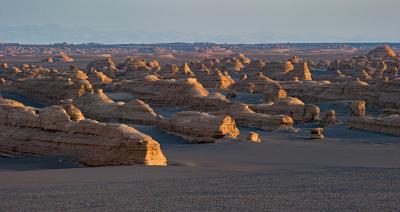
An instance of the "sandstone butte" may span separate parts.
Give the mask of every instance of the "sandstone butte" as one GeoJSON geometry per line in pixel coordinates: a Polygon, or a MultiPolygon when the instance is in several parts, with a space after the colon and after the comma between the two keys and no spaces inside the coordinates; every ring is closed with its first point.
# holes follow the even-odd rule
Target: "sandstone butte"
{"type": "Polygon", "coordinates": [[[200,98],[204,98],[208,96],[209,92],[194,78],[181,79],[177,80],[173,79],[161,79],[155,75],[148,75],[143,79],[129,80],[125,80],[121,83],[109,89],[119,92],[128,92],[140,96],[140,99],[146,102],[151,103],[162,106],[189,106],[193,104],[196,99],[200,98]]]}
{"type": "Polygon", "coordinates": [[[286,97],[286,98],[272,102],[262,104],[258,104],[250,105],[250,108],[256,112],[265,114],[276,115],[283,114],[292,117],[294,121],[301,122],[310,122],[319,120],[320,114],[320,108],[312,104],[305,104],[300,100],[296,98],[290,97],[286,97]]]}
{"type": "MultiPolygon", "coordinates": [[[[2,133],[0,135],[0,148],[3,153],[14,155],[23,154],[68,156],[86,165],[91,166],[130,165],[137,164],[165,166],[167,163],[158,143],[149,136],[142,133],[131,127],[120,124],[107,124],[79,117],[78,121],[71,120],[70,116],[63,107],[57,106],[51,106],[41,109],[32,108],[15,101],[1,98],[0,101],[0,128],[2,133]]],[[[74,114],[70,114],[76,118],[76,108],[74,114]]]]}
{"type": "Polygon", "coordinates": [[[243,126],[260,128],[266,131],[281,130],[291,129],[293,124],[293,120],[291,117],[283,115],[268,115],[254,112],[250,109],[248,105],[241,103],[235,103],[228,108],[224,110],[211,113],[217,115],[228,115],[234,118],[237,123],[243,126]]]}
{"type": "Polygon", "coordinates": [[[218,139],[227,138],[236,138],[240,133],[236,126],[235,120],[229,116],[221,115],[211,115],[206,113],[193,111],[185,111],[174,114],[170,119],[165,119],[161,125],[163,129],[169,133],[174,134],[194,143],[209,143],[214,142],[218,139]]]}
{"type": "Polygon", "coordinates": [[[396,57],[397,55],[396,53],[391,47],[387,45],[382,45],[384,46],[380,46],[370,51],[367,55],[367,56],[378,57],[396,57]]]}
{"type": "Polygon", "coordinates": [[[126,102],[115,102],[108,97],[103,91],[102,89],[98,89],[94,92],[86,92],[81,96],[74,99],[74,102],[79,109],[88,117],[97,120],[111,122],[119,122],[137,124],[152,125],[156,125],[160,122],[161,117],[155,113],[153,109],[146,103],[138,99],[133,99],[126,102]]]}
{"type": "Polygon", "coordinates": [[[348,120],[347,125],[350,128],[365,130],[398,136],[400,136],[400,115],[396,114],[388,114],[377,117],[367,116],[365,113],[365,105],[366,105],[365,101],[353,101],[350,108],[350,114],[353,116],[348,120]]]}

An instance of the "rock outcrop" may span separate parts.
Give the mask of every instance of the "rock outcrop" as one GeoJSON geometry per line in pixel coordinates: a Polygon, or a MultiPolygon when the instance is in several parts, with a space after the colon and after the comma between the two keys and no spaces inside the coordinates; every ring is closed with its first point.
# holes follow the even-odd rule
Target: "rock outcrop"
{"type": "Polygon", "coordinates": [[[324,134],[323,136],[324,129],[322,128],[314,128],[316,129],[312,129],[310,132],[310,139],[324,139],[324,134]]]}
{"type": "Polygon", "coordinates": [[[90,83],[95,86],[103,86],[112,83],[113,80],[103,73],[103,72],[95,70],[96,69],[90,69],[92,70],[88,72],[88,75],[90,83]]]}
{"type": "Polygon", "coordinates": [[[107,124],[87,119],[82,119],[78,121],[71,120],[66,110],[59,106],[52,106],[41,109],[27,107],[20,103],[12,100],[0,99],[0,152],[10,154],[58,155],[66,156],[77,159],[80,162],[89,166],[130,165],[136,164],[155,165],[166,165],[166,160],[161,151],[159,143],[154,140],[150,137],[132,128],[125,125],[115,124],[107,124]]]}
{"type": "Polygon", "coordinates": [[[74,59],[63,52],[61,52],[61,53],[53,58],[54,62],[74,62],[74,59]]]}
{"type": "Polygon", "coordinates": [[[144,77],[150,74],[153,74],[160,70],[161,68],[158,62],[156,61],[150,61],[142,60],[131,58],[127,58],[125,61],[117,66],[118,70],[120,70],[119,75],[124,76],[125,79],[139,79],[144,77]]]}
{"type": "Polygon", "coordinates": [[[388,116],[377,117],[365,116],[361,116],[357,117],[357,116],[350,118],[347,124],[347,126],[351,129],[353,129],[351,128],[363,130],[381,133],[397,136],[400,136],[400,115],[392,115],[388,116]]]}
{"type": "Polygon", "coordinates": [[[382,46],[380,46],[370,51],[367,55],[367,56],[374,57],[396,57],[397,55],[397,54],[390,46],[386,45],[382,46]]]}
{"type": "Polygon", "coordinates": [[[336,115],[336,111],[334,110],[329,110],[325,115],[320,122],[323,127],[330,126],[328,125],[333,125],[337,123],[336,115]]]}
{"type": "Polygon", "coordinates": [[[352,116],[364,117],[366,112],[366,102],[362,100],[358,101],[354,101],[351,103],[350,114],[352,116]]]}
{"type": "Polygon", "coordinates": [[[131,93],[138,96],[143,101],[163,106],[172,106],[189,105],[193,104],[194,99],[198,98],[207,97],[210,93],[194,78],[182,79],[178,80],[172,79],[161,79],[154,75],[148,75],[144,79],[128,80],[123,81],[119,84],[118,84],[113,88],[109,88],[119,92],[123,91],[131,93]]]}
{"type": "Polygon", "coordinates": [[[161,117],[155,113],[153,109],[147,104],[141,100],[135,99],[131,100],[126,103],[122,102],[115,102],[109,98],[101,89],[97,89],[94,93],[87,92],[80,97],[73,99],[78,108],[89,118],[102,121],[113,122],[117,121],[118,122],[135,124],[152,125],[156,125],[160,122],[161,117]]]}
{"type": "Polygon", "coordinates": [[[165,120],[161,125],[162,128],[169,133],[174,134],[194,143],[206,143],[215,142],[219,139],[226,137],[231,138],[236,138],[240,133],[236,126],[235,120],[229,116],[221,115],[211,115],[206,113],[191,111],[184,111],[173,115],[170,119],[165,120]]]}
{"type": "MultiPolygon", "coordinates": [[[[366,115],[365,106],[365,101],[355,101],[351,103],[350,110],[350,114],[351,116],[347,123],[347,125],[350,129],[355,128],[353,129],[358,129],[375,132],[393,135],[396,136],[400,136],[400,115],[394,113],[388,114],[384,114],[380,116],[376,117],[368,116],[366,115]]],[[[396,111],[398,110],[393,110],[396,111]]]]}
{"type": "Polygon", "coordinates": [[[49,56],[47,57],[45,57],[45,58],[40,61],[42,62],[49,63],[53,63],[54,61],[53,57],[49,56]]]}
{"type": "Polygon", "coordinates": [[[263,104],[258,104],[250,105],[250,108],[256,112],[259,113],[271,115],[277,115],[281,114],[286,115],[292,117],[295,121],[302,122],[309,122],[319,120],[320,114],[320,110],[317,106],[310,104],[305,104],[301,100],[292,97],[288,97],[283,99],[263,104]]]}
{"type": "Polygon", "coordinates": [[[312,78],[308,63],[307,62],[303,62],[293,63],[290,61],[286,61],[284,62],[275,62],[267,63],[263,68],[263,73],[267,76],[273,78],[271,79],[280,80],[293,80],[295,79],[308,81],[306,80],[312,80],[312,78]]]}
{"type": "Polygon", "coordinates": [[[257,143],[261,143],[261,139],[259,134],[254,132],[251,132],[247,135],[246,140],[248,141],[257,143]]]}
{"type": "Polygon", "coordinates": [[[198,69],[194,70],[194,74],[197,79],[205,88],[209,88],[226,89],[230,88],[235,82],[227,72],[223,72],[217,68],[213,69],[203,68],[202,69],[198,69]]]}
{"type": "Polygon", "coordinates": [[[105,74],[109,77],[114,77],[117,70],[116,66],[110,57],[105,59],[102,59],[93,61],[88,64],[86,68],[86,69],[88,72],[93,71],[99,71],[105,74]]]}
{"type": "Polygon", "coordinates": [[[34,99],[39,102],[50,104],[58,104],[62,100],[67,99],[71,99],[82,96],[84,93],[92,91],[92,86],[87,79],[88,77],[85,75],[75,75],[69,74],[68,76],[64,76],[59,73],[54,73],[54,75],[50,74],[48,75],[25,79],[20,80],[7,87],[6,89],[16,93],[18,93],[28,97],[34,99]]]}
{"type": "Polygon", "coordinates": [[[279,89],[280,87],[279,83],[278,82],[271,79],[260,72],[259,73],[251,75],[246,75],[248,74],[242,76],[241,80],[238,80],[233,87],[234,90],[239,91],[251,93],[266,93],[267,89],[271,89],[271,93],[272,92],[271,88],[275,88],[279,89]]]}
{"type": "Polygon", "coordinates": [[[227,115],[233,117],[239,126],[240,125],[250,127],[256,127],[262,129],[266,131],[283,130],[290,130],[293,124],[293,120],[291,117],[283,115],[269,115],[257,113],[250,109],[248,105],[241,103],[234,103],[230,107],[220,111],[214,112],[211,114],[220,115],[227,115]]]}

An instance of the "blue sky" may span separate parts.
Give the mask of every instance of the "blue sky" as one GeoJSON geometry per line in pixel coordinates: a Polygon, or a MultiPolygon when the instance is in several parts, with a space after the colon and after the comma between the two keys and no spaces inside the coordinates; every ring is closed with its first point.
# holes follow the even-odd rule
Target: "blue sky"
{"type": "MultiPolygon", "coordinates": [[[[400,0],[395,0],[0,0],[0,28],[9,26],[18,27],[54,24],[67,29],[79,27],[98,32],[113,32],[128,33],[121,41],[130,41],[128,34],[134,32],[149,33],[165,33],[178,34],[168,40],[188,38],[184,41],[202,41],[214,39],[243,42],[253,42],[283,41],[298,42],[371,41],[400,41],[400,29],[399,25],[400,15],[400,0]]],[[[0,39],[11,41],[12,36],[5,33],[0,39]]],[[[164,38],[155,36],[148,42],[154,42],[164,38]]],[[[91,39],[89,32],[83,41],[91,39]]],[[[140,42],[147,42],[143,38],[140,42]]],[[[103,36],[106,42],[107,36],[103,36]]],[[[96,40],[95,35],[92,40],[96,40]]],[[[135,38],[131,38],[134,43],[135,38]]]]}

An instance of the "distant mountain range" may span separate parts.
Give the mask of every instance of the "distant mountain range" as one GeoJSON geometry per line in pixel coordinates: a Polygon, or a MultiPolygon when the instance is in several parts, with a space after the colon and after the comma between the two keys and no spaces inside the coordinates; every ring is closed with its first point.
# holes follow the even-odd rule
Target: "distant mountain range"
{"type": "Polygon", "coordinates": [[[115,44],[118,43],[159,43],[182,42],[204,42],[227,43],[260,43],[313,42],[364,42],[375,41],[368,38],[344,38],[332,36],[318,35],[295,35],[265,31],[256,33],[244,33],[240,35],[214,34],[196,33],[190,33],[170,31],[150,32],[126,30],[109,31],[105,30],[97,30],[86,28],[81,28],[77,27],[73,28],[62,27],[58,25],[41,25],[37,26],[27,26],[5,27],[0,28],[0,42],[11,42],[27,44],[44,44],[65,42],[70,43],[90,43],[88,42],[115,44]]]}

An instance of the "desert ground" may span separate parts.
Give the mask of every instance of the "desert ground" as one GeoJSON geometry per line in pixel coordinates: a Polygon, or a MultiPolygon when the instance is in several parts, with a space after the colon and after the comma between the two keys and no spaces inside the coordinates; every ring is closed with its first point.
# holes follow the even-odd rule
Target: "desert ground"
{"type": "Polygon", "coordinates": [[[272,48],[263,50],[225,46],[192,51],[169,48],[163,51],[121,53],[112,48],[77,54],[73,48],[45,47],[56,52],[65,52],[74,61],[41,61],[48,56],[57,54],[43,54],[43,47],[20,47],[18,52],[10,53],[12,47],[3,47],[0,74],[0,131],[0,211],[272,211],[398,211],[400,207],[400,86],[398,74],[400,56],[391,54],[398,50],[378,45],[373,47],[307,48],[272,48]]]}

